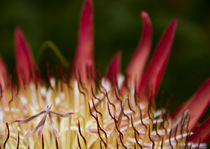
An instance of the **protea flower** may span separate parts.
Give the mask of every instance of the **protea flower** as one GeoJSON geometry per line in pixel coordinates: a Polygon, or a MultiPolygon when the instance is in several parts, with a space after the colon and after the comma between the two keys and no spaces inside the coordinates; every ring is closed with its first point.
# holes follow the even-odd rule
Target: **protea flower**
{"type": "Polygon", "coordinates": [[[43,80],[40,75],[21,30],[18,28],[15,29],[15,43],[17,82],[16,84],[12,83],[5,66],[2,60],[0,60],[0,77],[1,93],[0,116],[0,148],[69,148],[73,149],[80,148],[179,148],[205,148],[210,139],[210,121],[209,117],[202,125],[197,125],[200,118],[209,105],[210,99],[210,80],[206,81],[202,87],[185,103],[180,107],[170,116],[166,108],[160,109],[156,109],[155,102],[159,87],[166,68],[177,24],[177,20],[173,21],[166,30],[147,68],[145,66],[151,47],[152,32],[150,20],[146,12],[142,12],[141,15],[143,22],[143,31],[141,39],[138,46],[124,75],[120,74],[121,52],[117,53],[109,67],[105,77],[101,77],[94,71],[93,52],[93,25],[92,0],[85,0],[81,18],[81,23],[73,70],[72,75],[63,75],[56,79],[49,75],[49,87],[43,80]]]}

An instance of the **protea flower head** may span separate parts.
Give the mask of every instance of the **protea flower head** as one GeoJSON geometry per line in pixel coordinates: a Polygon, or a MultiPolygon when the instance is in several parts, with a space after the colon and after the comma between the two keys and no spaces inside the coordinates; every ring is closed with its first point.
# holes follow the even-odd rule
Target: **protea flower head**
{"type": "Polygon", "coordinates": [[[163,35],[147,68],[145,66],[151,48],[152,34],[152,29],[151,22],[146,12],[141,13],[143,24],[143,30],[141,40],[123,76],[120,72],[121,54],[119,51],[115,56],[109,67],[105,77],[102,77],[95,72],[93,58],[93,9],[91,0],[85,0],[81,18],[81,23],[78,38],[78,45],[76,51],[76,55],[73,67],[73,72],[69,75],[62,74],[59,80],[49,75],[49,86],[41,78],[37,67],[30,52],[29,46],[26,41],[20,28],[15,28],[15,49],[16,61],[17,83],[13,83],[2,60],[0,58],[0,77],[1,93],[0,116],[0,148],[60,148],[64,149],[89,148],[95,149],[102,148],[150,148],[154,149],[163,148],[207,148],[207,144],[210,140],[210,121],[209,117],[203,124],[198,125],[199,120],[205,111],[209,106],[210,100],[210,80],[207,80],[201,88],[185,103],[180,107],[170,116],[166,108],[156,109],[156,96],[168,61],[177,24],[177,20],[172,21],[163,35]]]}

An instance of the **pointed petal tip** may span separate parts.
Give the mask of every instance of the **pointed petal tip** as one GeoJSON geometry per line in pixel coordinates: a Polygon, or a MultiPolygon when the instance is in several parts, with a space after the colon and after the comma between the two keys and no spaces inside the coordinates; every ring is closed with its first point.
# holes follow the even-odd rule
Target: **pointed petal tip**
{"type": "Polygon", "coordinates": [[[84,2],[80,20],[80,26],[79,30],[78,41],[75,58],[74,66],[74,70],[75,76],[78,81],[79,77],[83,83],[86,83],[88,79],[88,75],[90,75],[92,79],[94,76],[94,72],[93,53],[94,50],[93,45],[94,41],[93,40],[93,35],[94,37],[93,30],[93,13],[92,0],[85,0],[84,2]]]}
{"type": "Polygon", "coordinates": [[[150,17],[149,16],[147,12],[143,11],[142,10],[141,15],[142,19],[147,21],[147,22],[151,23],[150,17]]]}
{"type": "Polygon", "coordinates": [[[21,28],[18,26],[16,26],[15,29],[15,34],[19,33],[20,31],[21,33],[21,28]]]}
{"type": "Polygon", "coordinates": [[[166,34],[171,34],[169,35],[174,36],[178,23],[178,19],[174,19],[170,24],[167,29],[165,33],[166,34]]]}
{"type": "Polygon", "coordinates": [[[174,19],[171,23],[172,28],[176,29],[178,24],[178,19],[176,19],[178,18],[174,19]]]}
{"type": "Polygon", "coordinates": [[[132,57],[127,69],[126,70],[126,74],[128,78],[126,84],[129,86],[134,83],[139,84],[141,81],[144,68],[148,57],[151,49],[152,41],[152,25],[149,17],[147,13],[143,11],[141,14],[143,26],[141,37],[138,44],[137,48],[132,57]]]}
{"type": "Polygon", "coordinates": [[[20,83],[32,81],[30,80],[35,79],[35,73],[36,67],[35,69],[35,64],[31,55],[30,49],[22,31],[20,27],[19,29],[18,25],[15,29],[14,33],[15,35],[15,49],[16,65],[18,76],[20,83]]]}
{"type": "Polygon", "coordinates": [[[19,40],[20,38],[24,38],[22,29],[18,26],[16,26],[15,28],[15,32],[14,30],[16,40],[19,40]]]}
{"type": "Polygon", "coordinates": [[[108,70],[105,76],[106,79],[110,80],[111,83],[116,84],[117,78],[120,73],[121,61],[121,51],[118,51],[115,55],[108,68],[108,70]]]}
{"type": "Polygon", "coordinates": [[[22,38],[22,31],[18,26],[14,28],[16,29],[14,31],[15,37],[15,42],[17,43],[18,42],[17,39],[18,41],[21,36],[22,38]]]}

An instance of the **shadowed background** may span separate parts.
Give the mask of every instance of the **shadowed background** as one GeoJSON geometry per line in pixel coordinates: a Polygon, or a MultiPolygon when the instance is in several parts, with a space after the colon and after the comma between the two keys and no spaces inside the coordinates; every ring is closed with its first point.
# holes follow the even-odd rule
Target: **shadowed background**
{"type": "MultiPolygon", "coordinates": [[[[161,86],[159,98],[167,99],[170,98],[173,105],[180,104],[180,102],[186,101],[210,76],[210,10],[209,8],[210,4],[208,0],[173,0],[169,1],[165,0],[114,0],[94,0],[95,48],[95,64],[104,74],[111,59],[118,50],[122,50],[122,69],[124,71],[136,47],[140,37],[142,29],[142,22],[139,14],[143,10],[149,13],[153,26],[153,45],[152,54],[163,32],[169,24],[174,18],[178,18],[179,22],[175,38],[169,63],[161,86]]],[[[49,40],[53,41],[68,61],[72,62],[74,57],[75,48],[77,43],[77,35],[79,24],[79,19],[83,0],[6,0],[1,0],[0,5],[0,52],[11,73],[14,71],[15,66],[14,51],[14,29],[16,25],[21,27],[31,47],[31,49],[36,61],[38,60],[39,50],[43,42],[49,40]]]]}

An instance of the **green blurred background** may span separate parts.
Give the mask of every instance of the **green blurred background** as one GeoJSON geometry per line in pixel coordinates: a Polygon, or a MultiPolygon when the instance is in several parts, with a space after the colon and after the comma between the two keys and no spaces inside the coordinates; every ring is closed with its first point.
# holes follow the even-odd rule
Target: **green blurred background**
{"type": "MultiPolygon", "coordinates": [[[[179,19],[178,27],[168,67],[162,83],[160,92],[164,99],[170,98],[175,105],[187,99],[200,87],[202,83],[210,77],[210,1],[208,0],[119,0],[93,0],[94,2],[95,47],[95,63],[100,69],[104,73],[111,59],[117,50],[121,50],[123,54],[122,57],[122,69],[124,71],[136,47],[140,37],[142,26],[142,22],[140,18],[140,13],[143,9],[149,13],[153,26],[153,52],[163,32],[169,23],[175,18],[179,19]]],[[[55,43],[67,60],[72,62],[77,42],[77,33],[79,25],[79,19],[83,0],[1,0],[0,5],[0,52],[6,64],[12,73],[15,65],[14,54],[14,38],[14,29],[16,25],[21,27],[31,47],[33,53],[36,60],[39,54],[40,47],[44,41],[51,40],[55,43]]]]}

